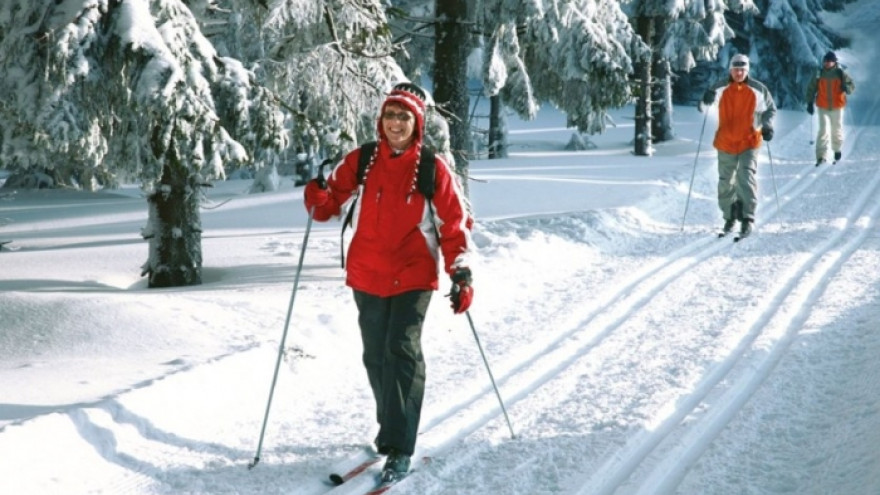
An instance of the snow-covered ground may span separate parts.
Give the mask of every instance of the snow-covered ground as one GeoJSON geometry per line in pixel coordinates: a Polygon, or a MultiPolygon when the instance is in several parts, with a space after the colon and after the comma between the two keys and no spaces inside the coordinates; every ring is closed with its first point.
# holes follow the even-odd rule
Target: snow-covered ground
{"type": "MultiPolygon", "coordinates": [[[[714,236],[722,220],[715,204],[714,116],[705,117],[692,108],[676,108],[677,141],[657,145],[655,157],[631,156],[631,108],[617,114],[617,127],[594,139],[598,149],[569,153],[563,116],[546,109],[535,122],[512,122],[510,159],[472,162],[470,188],[476,214],[475,302],[470,314],[515,432],[513,439],[466,317],[452,315],[441,292],[435,295],[423,336],[429,379],[414,473],[392,491],[401,494],[651,494],[880,494],[880,206],[880,100],[874,91],[880,4],[861,0],[828,20],[856,36],[853,48],[839,52],[858,84],[848,113],[843,163],[815,168],[810,119],[804,112],[781,111],[776,138],[765,148],[758,171],[762,197],[756,235],[738,244],[714,236]]],[[[149,291],[138,270],[148,253],[139,233],[147,208],[136,189],[96,194],[44,190],[0,195],[0,241],[12,239],[0,255],[0,494],[363,494],[380,464],[331,492],[326,475],[360,463],[375,432],[373,404],[361,362],[355,308],[339,267],[339,223],[315,224],[311,229],[258,465],[247,469],[255,457],[307,222],[300,191],[287,182],[281,192],[246,196],[247,182],[229,181],[210,191],[211,208],[203,211],[204,284],[194,287],[149,291]]]]}

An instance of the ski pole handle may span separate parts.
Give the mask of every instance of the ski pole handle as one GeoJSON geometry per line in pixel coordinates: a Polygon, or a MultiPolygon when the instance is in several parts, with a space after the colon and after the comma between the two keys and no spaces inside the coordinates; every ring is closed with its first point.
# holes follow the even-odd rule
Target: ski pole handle
{"type": "Polygon", "coordinates": [[[317,183],[321,189],[327,189],[327,183],[324,174],[324,167],[333,163],[335,161],[331,158],[328,158],[321,162],[318,168],[318,175],[316,178],[317,183]]]}

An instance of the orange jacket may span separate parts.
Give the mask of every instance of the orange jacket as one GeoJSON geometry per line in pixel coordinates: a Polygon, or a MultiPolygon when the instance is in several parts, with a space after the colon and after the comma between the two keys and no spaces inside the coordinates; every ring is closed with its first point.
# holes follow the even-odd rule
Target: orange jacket
{"type": "Polygon", "coordinates": [[[762,142],[761,128],[765,126],[772,128],[776,110],[775,104],[767,88],[760,82],[747,78],[741,83],[737,83],[730,79],[725,82],[720,82],[710,89],[721,93],[718,102],[719,121],[713,145],[717,150],[732,154],[738,154],[750,149],[760,148],[762,142]]]}
{"type": "Polygon", "coordinates": [[[822,69],[818,73],[811,81],[808,85],[806,98],[809,102],[815,97],[815,103],[817,107],[829,110],[844,108],[846,106],[847,94],[851,94],[854,88],[853,82],[849,75],[837,66],[827,69],[822,69]]]}

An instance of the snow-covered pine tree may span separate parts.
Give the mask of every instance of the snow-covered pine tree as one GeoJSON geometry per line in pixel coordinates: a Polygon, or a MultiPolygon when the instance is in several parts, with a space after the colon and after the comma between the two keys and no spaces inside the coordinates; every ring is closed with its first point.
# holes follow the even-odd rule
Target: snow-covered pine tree
{"type": "MultiPolygon", "coordinates": [[[[315,99],[323,104],[309,106],[307,110],[314,112],[299,120],[294,119],[294,146],[325,155],[350,148],[353,144],[375,138],[376,114],[387,90],[396,82],[408,80],[423,87],[429,94],[429,110],[426,121],[426,138],[429,145],[454,165],[456,160],[452,150],[450,124],[457,119],[466,123],[466,114],[454,117],[447,104],[437,105],[431,82],[422,74],[433,73],[437,18],[434,13],[434,0],[406,0],[393,3],[344,0],[323,3],[323,16],[309,20],[307,14],[315,11],[314,1],[288,1],[271,4],[267,20],[260,18],[255,22],[265,26],[260,32],[262,51],[270,55],[240,55],[244,59],[250,60],[268,75],[267,80],[279,93],[288,95],[291,102],[289,109],[303,103],[302,92],[289,92],[287,82],[303,76],[309,84],[316,79],[298,68],[301,64],[322,69],[318,64],[340,59],[339,69],[327,72],[322,87],[310,87],[308,93],[330,101],[315,99]],[[308,39],[283,30],[293,24],[310,24],[312,34],[308,39]],[[363,43],[337,42],[337,38],[362,40],[370,39],[371,49],[363,50],[363,43]],[[322,36],[313,34],[330,25],[336,27],[322,36]],[[338,115],[354,115],[356,120],[342,118],[342,126],[338,115]],[[316,48],[320,51],[318,56],[307,52],[316,48]],[[366,16],[370,19],[353,21],[357,16],[366,16]],[[326,45],[333,49],[328,55],[324,51],[326,45]],[[338,107],[344,110],[336,113],[328,111],[338,107]],[[304,63],[297,57],[309,57],[304,63]],[[297,21],[285,22],[295,16],[297,21]]],[[[300,107],[292,108],[294,116],[302,113],[300,107]]],[[[242,33],[236,28],[233,38],[240,39],[242,33]]],[[[252,17],[255,9],[244,9],[252,17]]],[[[233,15],[235,24],[243,22],[233,15]]],[[[467,109],[467,94],[463,106],[467,109]]],[[[470,23],[462,26],[470,30],[470,23]]],[[[455,44],[456,49],[465,45],[455,44]]]]}
{"type": "MultiPolygon", "coordinates": [[[[652,106],[653,92],[653,73],[654,49],[635,60],[635,79],[637,83],[637,95],[635,108],[634,129],[634,154],[638,156],[650,156],[653,152],[652,106]]],[[[657,37],[658,28],[662,28],[664,18],[650,13],[641,12],[637,12],[633,20],[636,30],[641,39],[651,47],[657,37]]]]}
{"type": "MultiPolygon", "coordinates": [[[[430,82],[428,77],[433,73],[435,36],[434,24],[437,20],[435,13],[435,0],[396,0],[386,10],[392,34],[396,43],[401,43],[406,49],[395,53],[395,60],[411,80],[423,87],[427,87],[430,82]]],[[[470,2],[469,13],[478,6],[479,2],[470,2]]]]}
{"type": "Polygon", "coordinates": [[[264,84],[281,97],[288,119],[287,125],[291,134],[291,150],[302,150],[311,164],[351,149],[358,143],[375,137],[377,113],[387,91],[396,83],[407,79],[392,56],[403,48],[392,41],[383,3],[379,0],[280,0],[269,2],[258,0],[214,0],[215,8],[207,13],[205,25],[211,25],[211,41],[253,70],[264,84]]]}
{"type": "MultiPolygon", "coordinates": [[[[524,118],[534,118],[541,103],[550,102],[568,114],[570,124],[583,132],[601,132],[606,126],[608,109],[621,106],[627,102],[630,95],[627,78],[632,69],[631,56],[644,48],[627,22],[616,1],[606,0],[478,0],[458,9],[461,14],[467,11],[466,32],[482,35],[476,42],[482,49],[483,59],[482,79],[485,95],[494,100],[490,117],[490,149],[497,150],[500,130],[491,126],[503,127],[498,100],[524,118]],[[531,79],[533,73],[541,74],[541,84],[535,86],[531,79]]],[[[409,58],[400,61],[410,75],[431,68],[436,56],[424,41],[431,25],[441,18],[425,6],[435,0],[406,0],[395,3],[395,30],[402,38],[418,40],[407,47],[409,58]]]]}
{"type": "Polygon", "coordinates": [[[848,40],[825,25],[820,16],[822,10],[837,10],[853,0],[753,0],[758,10],[741,12],[728,11],[725,15],[727,23],[735,31],[735,37],[724,46],[717,61],[698,65],[698,69],[688,74],[681,74],[675,85],[676,102],[695,102],[709,81],[726,76],[728,59],[735,53],[746,53],[751,59],[750,75],[768,85],[778,107],[793,108],[803,108],[804,86],[819,66],[822,55],[830,49],[847,46],[848,40]]]}
{"type": "Polygon", "coordinates": [[[755,15],[742,15],[743,33],[736,33],[745,43],[739,44],[737,39],[733,40],[734,45],[750,56],[753,76],[766,83],[779,107],[801,108],[806,83],[819,67],[822,55],[829,49],[844,46],[849,42],[833,32],[819,17],[824,5],[823,0],[755,0],[761,12],[755,15]]]}
{"type": "Polygon", "coordinates": [[[591,135],[605,130],[608,109],[623,106],[632,96],[629,79],[633,72],[633,60],[647,50],[630,25],[618,2],[613,0],[483,0],[482,17],[478,23],[489,38],[485,46],[484,85],[487,95],[501,94],[503,103],[527,120],[534,117],[541,103],[549,102],[567,114],[568,125],[591,135]]]}
{"type": "Polygon", "coordinates": [[[187,5],[179,0],[8,0],[0,4],[0,90],[5,96],[0,106],[0,161],[17,171],[44,170],[53,172],[61,181],[88,186],[99,172],[105,185],[116,180],[140,179],[148,201],[149,219],[142,233],[149,242],[149,257],[142,267],[151,287],[190,285],[201,283],[201,230],[199,204],[201,187],[212,177],[222,177],[224,161],[247,161],[262,150],[276,150],[286,146],[282,115],[278,110],[275,96],[256,83],[254,75],[235,59],[220,57],[201,33],[187,5]]]}
{"type": "Polygon", "coordinates": [[[707,2],[703,0],[685,0],[673,2],[666,0],[632,0],[623,7],[639,30],[641,38],[651,46],[651,60],[639,61],[638,72],[642,87],[636,107],[636,123],[635,154],[640,155],[651,155],[651,142],[668,140],[674,137],[672,110],[671,77],[673,71],[688,71],[695,67],[697,61],[716,60],[719,49],[735,34],[727,24],[724,15],[727,10],[756,12],[753,0],[735,0],[727,2],[707,2]]]}

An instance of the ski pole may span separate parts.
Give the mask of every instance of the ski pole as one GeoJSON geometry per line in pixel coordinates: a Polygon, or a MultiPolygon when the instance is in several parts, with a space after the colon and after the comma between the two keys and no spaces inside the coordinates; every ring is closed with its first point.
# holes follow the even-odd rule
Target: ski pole
{"type": "Polygon", "coordinates": [[[681,231],[683,231],[686,217],[692,192],[697,164],[699,156],[707,119],[708,115],[708,109],[706,109],[701,129],[696,156],[695,157],[690,184],[687,196],[686,204],[682,220],[681,231]]]}
{"type": "MultiPolygon", "coordinates": [[[[294,281],[281,340],[279,346],[277,359],[275,364],[273,377],[261,429],[256,453],[254,459],[249,463],[248,468],[251,469],[256,466],[259,462],[269,414],[277,381],[280,365],[283,355],[294,303],[300,277],[303,265],[304,257],[314,216],[314,207],[310,209],[304,235],[303,242],[294,281]]],[[[326,188],[326,183],[323,173],[323,167],[332,162],[328,158],[319,166],[319,174],[317,178],[319,184],[322,188],[326,188]]]]}
{"type": "Polygon", "coordinates": [[[765,142],[766,144],[769,161],[771,171],[771,175],[774,187],[776,201],[777,207],[777,215],[780,211],[780,207],[779,198],[775,175],[771,150],[769,142],[765,142]]]}
{"type": "Polygon", "coordinates": [[[810,145],[814,145],[814,132],[813,128],[814,120],[814,115],[810,113],[810,145]]]}
{"type": "Polygon", "coordinates": [[[465,311],[466,315],[483,361],[487,370],[488,374],[506,421],[511,434],[511,438],[516,438],[516,437],[498,388],[482,347],[471,316],[469,311],[465,311]]]}

